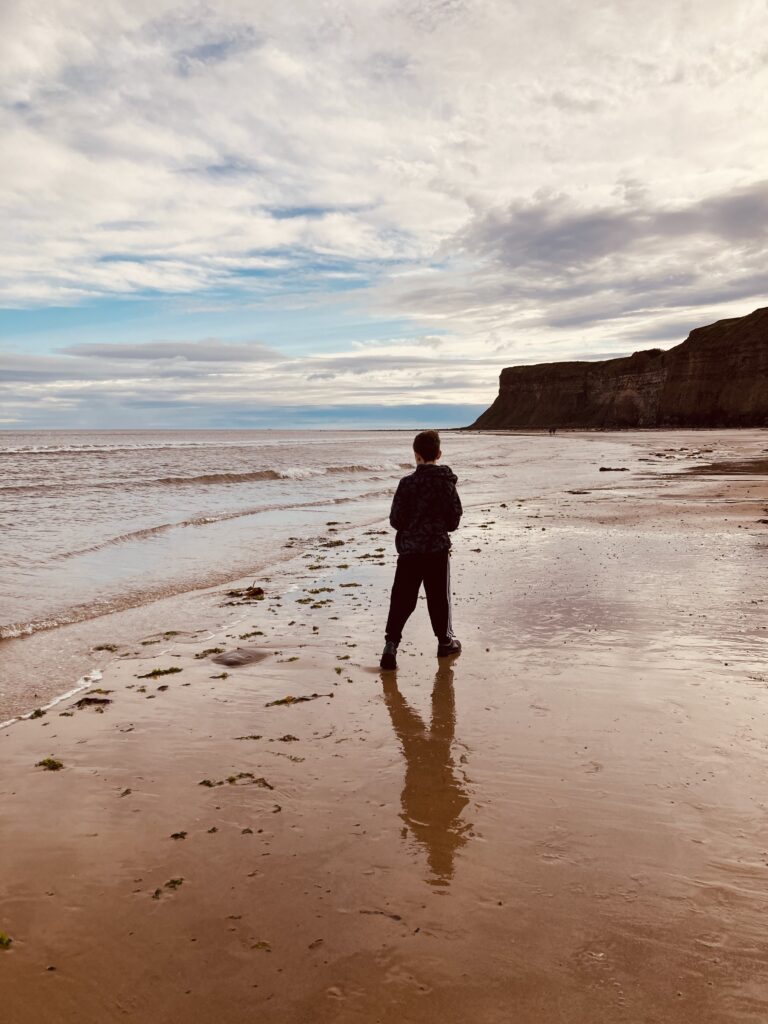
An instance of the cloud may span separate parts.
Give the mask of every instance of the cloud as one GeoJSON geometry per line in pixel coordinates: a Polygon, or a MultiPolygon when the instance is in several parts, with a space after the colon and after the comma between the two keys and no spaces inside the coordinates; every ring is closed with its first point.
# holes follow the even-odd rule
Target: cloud
{"type": "Polygon", "coordinates": [[[271,409],[275,424],[281,421],[281,409],[295,408],[298,395],[306,408],[325,409],[324,420],[329,421],[328,409],[361,406],[361,395],[372,406],[380,406],[382,423],[388,408],[397,417],[397,408],[442,400],[444,404],[481,406],[485,403],[488,381],[495,380],[499,367],[498,358],[454,359],[435,354],[417,344],[403,343],[398,353],[389,345],[353,353],[290,357],[265,350],[263,359],[253,360],[253,346],[206,342],[157,342],[137,345],[81,344],[54,354],[0,353],[0,402],[13,420],[60,425],[67,417],[80,423],[92,420],[96,410],[119,417],[120,422],[141,422],[142,411],[152,410],[151,426],[161,426],[181,409],[198,411],[199,425],[218,425],[237,409],[252,408],[271,409]],[[176,353],[191,353],[192,357],[177,358],[176,353]]]}
{"type": "Polygon", "coordinates": [[[127,362],[108,362],[102,358],[80,359],[55,355],[35,355],[0,351],[0,381],[25,383],[46,382],[54,385],[61,381],[65,386],[70,382],[95,382],[109,380],[157,380],[159,386],[165,386],[163,382],[169,379],[200,378],[199,370],[187,366],[158,367],[150,362],[140,367],[132,366],[127,362]]]}
{"type": "MultiPolygon", "coordinates": [[[[181,75],[188,76],[204,70],[207,66],[224,63],[234,56],[244,54],[262,45],[264,39],[250,24],[232,28],[227,35],[216,35],[196,42],[187,48],[176,50],[173,55],[181,75]]],[[[174,32],[166,30],[166,35],[173,39],[174,32]]]]}
{"type": "Polygon", "coordinates": [[[105,343],[82,343],[58,349],[63,354],[121,361],[126,360],[160,361],[165,360],[181,360],[189,362],[233,362],[244,363],[276,361],[282,358],[278,352],[260,343],[230,343],[212,339],[195,341],[154,341],[130,344],[105,343]]]}
{"type": "Polygon", "coordinates": [[[687,332],[671,333],[668,323],[695,326],[730,315],[740,315],[766,302],[768,291],[768,181],[758,181],[685,202],[654,202],[646,190],[631,186],[610,202],[592,203],[574,193],[541,191],[501,206],[477,206],[472,220],[441,246],[443,273],[420,273],[389,281],[379,289],[381,310],[405,309],[423,323],[439,324],[455,336],[480,340],[495,352],[518,349],[520,363],[541,347],[555,358],[572,358],[613,349],[618,356],[643,338],[681,341],[687,332]]]}
{"type": "Polygon", "coordinates": [[[513,202],[504,208],[489,210],[474,218],[471,224],[451,240],[450,246],[458,245],[468,255],[488,257],[513,271],[542,271],[583,269],[601,260],[631,251],[675,248],[677,243],[695,240],[746,247],[763,246],[768,239],[768,181],[760,181],[725,193],[706,197],[696,202],[662,208],[644,204],[583,209],[567,195],[538,197],[528,202],[513,202]]]}
{"type": "MultiPolygon", "coordinates": [[[[671,61],[667,45],[685,8],[681,0],[653,13],[630,4],[612,20],[599,9],[574,12],[564,0],[539,12],[498,0],[377,0],[365,5],[319,6],[309,0],[294,0],[289,13],[230,0],[213,5],[180,6],[176,0],[107,0],[92,12],[73,0],[65,0],[34,18],[35,5],[6,5],[0,51],[0,82],[9,98],[0,115],[8,166],[1,183],[9,237],[16,239],[3,268],[5,302],[80,301],[83,296],[157,289],[187,293],[233,280],[233,262],[275,253],[300,273],[311,256],[335,254],[354,266],[361,260],[420,262],[459,230],[477,206],[505,196],[518,205],[537,187],[560,189],[565,181],[590,192],[611,192],[618,178],[648,180],[651,162],[664,151],[664,192],[706,187],[706,175],[755,164],[754,134],[746,117],[733,133],[733,109],[743,107],[762,69],[760,44],[750,25],[756,17],[746,0],[726,27],[715,0],[701,3],[671,61]],[[678,149],[668,149],[672,129],[678,149]]],[[[598,246],[610,244],[616,226],[611,216],[571,227],[598,246]]]]}

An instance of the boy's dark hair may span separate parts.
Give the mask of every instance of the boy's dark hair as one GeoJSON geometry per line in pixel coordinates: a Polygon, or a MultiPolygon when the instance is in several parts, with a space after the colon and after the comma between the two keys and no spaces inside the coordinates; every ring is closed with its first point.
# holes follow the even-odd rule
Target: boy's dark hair
{"type": "Polygon", "coordinates": [[[425,430],[416,435],[413,442],[413,448],[416,454],[420,455],[426,462],[433,462],[438,456],[441,449],[441,445],[439,433],[435,430],[425,430]]]}

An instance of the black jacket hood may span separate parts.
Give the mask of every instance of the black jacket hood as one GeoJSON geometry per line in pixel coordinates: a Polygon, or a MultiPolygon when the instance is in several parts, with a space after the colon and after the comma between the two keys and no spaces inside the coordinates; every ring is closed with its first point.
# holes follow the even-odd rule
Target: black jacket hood
{"type": "Polygon", "coordinates": [[[421,464],[416,467],[415,474],[425,473],[447,479],[454,485],[457,483],[458,478],[449,466],[437,464],[421,464]]]}
{"type": "Polygon", "coordinates": [[[457,477],[449,466],[434,464],[419,464],[413,472],[401,479],[394,497],[390,514],[390,523],[396,531],[396,549],[401,554],[426,554],[449,550],[451,546],[449,534],[457,528],[462,514],[462,507],[456,488],[457,477]]]}

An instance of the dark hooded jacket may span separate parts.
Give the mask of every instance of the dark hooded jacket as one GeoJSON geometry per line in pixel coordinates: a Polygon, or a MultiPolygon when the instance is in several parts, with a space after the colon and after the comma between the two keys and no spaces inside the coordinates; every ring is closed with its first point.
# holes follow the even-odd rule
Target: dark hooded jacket
{"type": "Polygon", "coordinates": [[[456,488],[457,477],[449,467],[435,464],[417,465],[416,471],[401,479],[393,499],[389,522],[396,531],[396,548],[399,554],[426,554],[450,550],[451,544],[448,533],[458,527],[463,510],[456,488]]]}

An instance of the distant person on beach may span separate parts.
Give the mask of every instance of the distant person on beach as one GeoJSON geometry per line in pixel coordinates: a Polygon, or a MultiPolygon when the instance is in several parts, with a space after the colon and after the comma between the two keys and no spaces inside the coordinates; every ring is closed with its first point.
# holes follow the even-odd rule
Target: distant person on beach
{"type": "Polygon", "coordinates": [[[412,442],[417,469],[399,482],[391,507],[390,524],[397,531],[395,540],[398,558],[385,635],[385,644],[380,663],[381,669],[394,670],[397,666],[396,657],[404,626],[416,606],[420,588],[423,582],[432,627],[438,642],[437,657],[446,657],[460,653],[461,644],[453,635],[451,615],[450,566],[451,541],[448,534],[458,527],[463,510],[456,488],[457,477],[449,467],[436,465],[442,455],[438,431],[428,430],[418,434],[412,442]]]}

